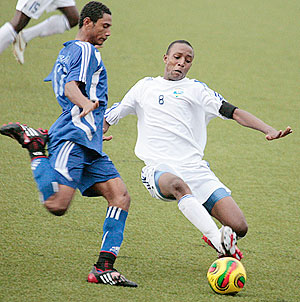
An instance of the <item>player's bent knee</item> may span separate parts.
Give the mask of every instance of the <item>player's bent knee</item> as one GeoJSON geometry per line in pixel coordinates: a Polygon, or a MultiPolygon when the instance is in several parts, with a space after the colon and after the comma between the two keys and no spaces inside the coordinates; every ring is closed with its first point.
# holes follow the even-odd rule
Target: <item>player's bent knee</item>
{"type": "Polygon", "coordinates": [[[64,203],[63,204],[58,202],[56,202],[52,200],[47,200],[44,204],[45,208],[52,214],[56,216],[61,216],[65,214],[67,212],[68,208],[68,204],[64,203]]]}
{"type": "Polygon", "coordinates": [[[75,16],[73,17],[68,19],[70,27],[71,28],[75,26],[79,23],[79,18],[78,20],[77,16],[75,16]]]}
{"type": "Polygon", "coordinates": [[[127,190],[120,192],[112,194],[113,195],[109,195],[111,194],[104,196],[107,200],[108,202],[108,206],[115,206],[124,210],[128,212],[130,206],[131,198],[127,190]]]}
{"type": "Polygon", "coordinates": [[[117,205],[117,206],[127,211],[128,211],[130,206],[131,198],[128,192],[129,191],[125,191],[120,198],[119,197],[117,201],[116,199],[117,205]]]}
{"type": "Polygon", "coordinates": [[[243,222],[242,220],[238,226],[237,226],[235,231],[236,233],[239,237],[243,237],[247,234],[248,230],[248,225],[246,221],[244,219],[243,222]]]}
{"type": "Polygon", "coordinates": [[[52,211],[49,210],[50,213],[56,216],[63,216],[66,212],[66,210],[54,210],[56,211],[50,210],[52,211]]]}
{"type": "Polygon", "coordinates": [[[177,199],[180,199],[183,195],[191,193],[190,192],[188,185],[181,179],[176,177],[177,178],[172,179],[171,184],[170,182],[171,188],[171,192],[173,196],[177,199]]]}
{"type": "Polygon", "coordinates": [[[50,207],[46,205],[44,205],[45,207],[49,212],[50,213],[56,216],[62,216],[66,213],[67,209],[66,208],[52,207],[50,205],[50,207]]]}

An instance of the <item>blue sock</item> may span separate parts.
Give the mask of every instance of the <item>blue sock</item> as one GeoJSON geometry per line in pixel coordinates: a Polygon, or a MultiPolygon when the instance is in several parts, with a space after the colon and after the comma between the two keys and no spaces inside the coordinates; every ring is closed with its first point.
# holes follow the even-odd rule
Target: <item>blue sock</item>
{"type": "Polygon", "coordinates": [[[32,160],[31,164],[31,168],[33,173],[34,178],[37,184],[38,188],[40,192],[40,198],[41,202],[43,202],[47,200],[50,196],[57,192],[58,192],[58,184],[55,176],[55,172],[53,168],[51,166],[48,158],[47,157],[43,157],[41,158],[37,158],[32,160]]]}
{"type": "Polygon", "coordinates": [[[110,206],[107,210],[106,218],[103,225],[103,235],[102,240],[101,253],[104,252],[112,253],[115,256],[117,256],[121,245],[123,240],[123,235],[125,227],[125,223],[128,215],[128,213],[120,208],[110,206]]]}

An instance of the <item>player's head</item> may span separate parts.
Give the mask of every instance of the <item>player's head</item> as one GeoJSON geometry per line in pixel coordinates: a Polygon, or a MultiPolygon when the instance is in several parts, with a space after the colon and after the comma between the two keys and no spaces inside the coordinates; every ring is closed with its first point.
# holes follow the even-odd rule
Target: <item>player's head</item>
{"type": "Polygon", "coordinates": [[[163,58],[165,64],[164,79],[169,80],[177,81],[183,79],[186,75],[192,65],[192,62],[194,57],[194,53],[193,48],[189,42],[185,40],[175,40],[168,46],[167,51],[163,58]]]}
{"type": "Polygon", "coordinates": [[[110,28],[112,24],[111,12],[107,6],[100,2],[96,1],[91,1],[86,4],[82,9],[80,14],[79,27],[80,30],[83,34],[83,40],[87,41],[96,46],[101,46],[105,41],[111,34],[110,28]]]}

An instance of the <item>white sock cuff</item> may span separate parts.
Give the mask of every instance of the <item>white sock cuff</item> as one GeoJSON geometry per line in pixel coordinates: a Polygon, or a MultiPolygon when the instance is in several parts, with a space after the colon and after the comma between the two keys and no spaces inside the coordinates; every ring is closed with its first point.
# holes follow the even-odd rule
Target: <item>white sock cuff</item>
{"type": "Polygon", "coordinates": [[[3,26],[4,27],[6,27],[9,32],[14,36],[14,39],[17,35],[17,33],[13,27],[10,22],[6,22],[3,26]]]}
{"type": "Polygon", "coordinates": [[[181,202],[187,198],[191,198],[195,197],[191,194],[187,194],[183,196],[182,196],[178,202],[178,207],[179,207],[181,202]]]}
{"type": "Polygon", "coordinates": [[[0,53],[2,53],[10,44],[14,42],[17,35],[17,34],[14,29],[10,22],[6,22],[1,28],[0,26],[0,53]]]}

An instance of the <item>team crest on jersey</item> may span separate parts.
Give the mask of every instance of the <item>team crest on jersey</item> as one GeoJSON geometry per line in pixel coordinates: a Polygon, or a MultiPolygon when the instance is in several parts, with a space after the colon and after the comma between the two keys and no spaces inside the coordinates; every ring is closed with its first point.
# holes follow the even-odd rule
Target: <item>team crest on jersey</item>
{"type": "Polygon", "coordinates": [[[176,98],[177,98],[184,93],[183,89],[179,88],[175,90],[174,91],[173,93],[176,98]]]}
{"type": "Polygon", "coordinates": [[[68,63],[70,59],[70,55],[64,56],[66,55],[59,55],[57,59],[57,61],[63,64],[66,63],[67,64],[68,63]]]}

